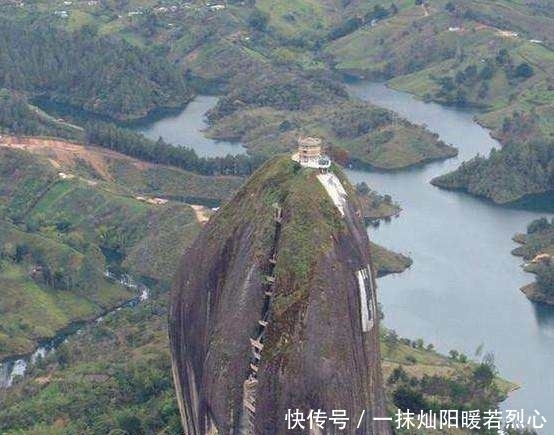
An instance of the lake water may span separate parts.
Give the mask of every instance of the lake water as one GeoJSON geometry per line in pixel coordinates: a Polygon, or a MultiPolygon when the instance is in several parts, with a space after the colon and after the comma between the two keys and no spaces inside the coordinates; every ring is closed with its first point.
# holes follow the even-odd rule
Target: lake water
{"type": "Polygon", "coordinates": [[[206,112],[217,104],[218,97],[205,96],[198,96],[191,102],[178,114],[165,117],[157,121],[151,123],[147,123],[136,128],[137,131],[156,141],[160,136],[166,141],[176,145],[186,146],[195,150],[200,157],[211,157],[242,154],[247,151],[241,144],[224,141],[215,141],[204,136],[202,132],[208,128],[205,116],[206,112]]]}
{"type": "MultiPolygon", "coordinates": [[[[408,94],[389,89],[383,84],[361,82],[348,85],[351,92],[361,98],[395,111],[412,122],[424,124],[444,141],[459,148],[459,157],[407,170],[392,172],[378,172],[346,171],[352,182],[366,181],[372,189],[392,195],[404,207],[400,217],[369,231],[371,239],[394,250],[411,255],[414,265],[403,274],[387,276],[379,280],[380,300],[384,308],[386,325],[406,337],[423,338],[445,353],[454,348],[472,356],[479,345],[484,344],[484,352],[494,352],[497,364],[503,376],[520,384],[524,387],[513,393],[503,406],[507,409],[524,409],[527,414],[536,409],[549,420],[550,428],[554,427],[554,309],[534,305],[519,291],[519,287],[533,280],[533,276],[520,270],[521,259],[509,253],[516,245],[510,240],[514,233],[524,231],[529,221],[546,214],[501,207],[462,193],[441,190],[429,184],[431,178],[454,169],[462,162],[478,154],[487,154],[492,147],[499,147],[486,130],[475,123],[471,112],[418,101],[408,94]]],[[[199,97],[180,114],[159,121],[141,130],[155,140],[159,135],[171,142],[193,146],[202,155],[224,155],[233,150],[244,151],[239,145],[212,141],[204,137],[201,132],[206,126],[203,113],[217,103],[215,97],[199,97]]],[[[544,433],[554,433],[553,429],[544,433]]]]}
{"type": "Polygon", "coordinates": [[[510,240],[516,232],[523,232],[530,220],[549,214],[504,208],[462,193],[441,190],[428,183],[432,178],[456,168],[461,162],[479,154],[487,155],[491,148],[500,146],[486,130],[474,122],[472,113],[416,100],[411,95],[390,89],[382,84],[360,82],[349,86],[350,91],[360,98],[395,111],[412,122],[425,124],[443,140],[459,148],[459,157],[400,172],[384,173],[347,171],[352,182],[366,181],[371,188],[390,195],[402,204],[403,210],[399,218],[370,231],[371,240],[409,255],[415,260],[413,266],[403,274],[387,276],[379,280],[379,296],[385,312],[385,325],[396,330],[400,335],[415,338],[421,337],[434,344],[442,351],[458,349],[472,356],[479,345],[483,344],[486,351],[494,352],[497,365],[502,375],[522,385],[504,404],[505,409],[524,409],[528,414],[536,409],[549,420],[550,428],[545,433],[554,434],[554,308],[542,307],[532,303],[518,290],[521,286],[533,280],[533,276],[521,271],[522,258],[511,256],[510,251],[517,245],[510,240]]]}

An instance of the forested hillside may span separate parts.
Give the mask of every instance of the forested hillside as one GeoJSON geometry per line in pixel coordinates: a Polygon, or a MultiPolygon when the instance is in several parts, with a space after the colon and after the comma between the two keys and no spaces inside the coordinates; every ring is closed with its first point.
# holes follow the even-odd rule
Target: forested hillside
{"type": "MultiPolygon", "coordinates": [[[[554,196],[554,143],[553,139],[538,138],[521,143],[516,141],[509,141],[500,151],[492,150],[488,157],[480,156],[462,164],[456,171],[440,176],[432,180],[432,183],[440,187],[466,191],[473,194],[491,199],[495,202],[501,204],[513,202],[532,194],[544,194],[554,196]]],[[[553,205],[551,197],[547,205],[550,209],[553,205]]]]}
{"type": "Polygon", "coordinates": [[[59,122],[37,108],[30,105],[27,99],[22,95],[16,92],[5,89],[0,89],[0,132],[24,135],[68,137],[80,137],[80,129],[71,125],[59,122]]]}
{"type": "MultiPolygon", "coordinates": [[[[250,154],[260,158],[253,163],[238,162],[234,167],[255,166],[270,156],[294,148],[294,137],[300,134],[318,134],[325,139],[341,162],[386,169],[395,169],[453,156],[457,152],[420,127],[407,123],[393,125],[391,113],[382,118],[387,122],[376,122],[367,112],[377,108],[365,102],[366,111],[358,109],[354,100],[347,95],[339,77],[330,72],[321,49],[326,41],[337,38],[349,17],[362,12],[368,23],[376,17],[381,17],[384,9],[362,4],[343,5],[340,1],[330,0],[323,5],[305,4],[297,10],[266,2],[250,3],[230,2],[221,8],[198,2],[168,6],[150,2],[100,2],[92,4],[73,2],[61,10],[52,1],[44,0],[21,8],[14,4],[0,5],[0,13],[9,18],[4,25],[4,32],[10,35],[4,60],[13,59],[6,71],[0,85],[17,92],[18,111],[8,110],[2,127],[13,133],[61,135],[66,138],[83,140],[78,131],[61,131],[68,127],[41,121],[40,129],[33,109],[25,110],[23,103],[37,104],[57,121],[62,118],[87,130],[87,139],[121,145],[119,151],[130,150],[135,156],[143,158],[143,141],[132,138],[138,146],[128,146],[129,135],[90,116],[96,114],[116,120],[127,120],[141,117],[156,109],[181,106],[190,99],[191,86],[200,92],[223,92],[220,103],[211,114],[212,137],[229,137],[246,142],[250,154]],[[361,127],[346,138],[340,133],[351,126],[361,127]],[[343,118],[348,120],[347,126],[336,128],[343,118]],[[327,128],[330,117],[335,128],[327,128]]],[[[187,152],[171,152],[165,148],[162,155],[173,154],[170,158],[186,169],[203,166],[200,171],[207,174],[205,162],[185,163],[195,159],[187,152]]]]}
{"type": "Polygon", "coordinates": [[[122,120],[144,117],[152,110],[159,107],[182,107],[192,98],[192,90],[185,84],[182,72],[161,56],[155,56],[118,39],[98,35],[93,27],[86,27],[77,32],[70,32],[42,23],[24,23],[3,19],[0,23],[0,37],[3,42],[0,54],[0,87],[26,92],[31,96],[37,96],[111,118],[122,120]]]}

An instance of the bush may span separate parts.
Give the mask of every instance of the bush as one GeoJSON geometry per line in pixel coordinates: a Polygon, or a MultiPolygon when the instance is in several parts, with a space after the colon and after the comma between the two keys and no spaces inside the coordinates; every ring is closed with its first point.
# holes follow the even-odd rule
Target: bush
{"type": "Polygon", "coordinates": [[[481,70],[479,75],[481,79],[486,80],[488,80],[492,78],[494,74],[494,70],[492,66],[488,64],[486,64],[481,70]]]}
{"type": "Polygon", "coordinates": [[[489,364],[485,363],[479,363],[474,369],[472,374],[476,384],[481,387],[485,387],[490,386],[495,376],[493,368],[489,364]]]}
{"type": "Polygon", "coordinates": [[[528,78],[532,76],[534,73],[532,66],[525,62],[523,62],[516,67],[515,72],[515,76],[518,77],[528,78]]]}
{"type": "Polygon", "coordinates": [[[413,412],[418,413],[423,410],[427,410],[429,407],[427,403],[424,398],[422,393],[411,388],[406,386],[399,386],[393,393],[393,401],[396,406],[400,409],[404,411],[408,409],[413,412]]]}
{"type": "Polygon", "coordinates": [[[531,222],[527,227],[527,234],[531,234],[542,231],[550,229],[551,227],[546,217],[542,217],[531,222]]]}
{"type": "Polygon", "coordinates": [[[356,183],[356,189],[358,193],[365,196],[369,194],[371,190],[370,189],[366,182],[356,183]]]}
{"type": "Polygon", "coordinates": [[[348,19],[341,24],[331,30],[328,37],[331,41],[342,37],[351,33],[360,28],[363,22],[360,18],[354,17],[348,19]]]}
{"type": "Polygon", "coordinates": [[[248,25],[253,29],[259,31],[264,31],[267,27],[269,20],[269,16],[267,13],[263,12],[258,9],[254,9],[248,18],[248,25]]]}
{"type": "Polygon", "coordinates": [[[537,267],[536,271],[536,281],[540,291],[549,295],[554,295],[554,265],[541,264],[537,267]]]}

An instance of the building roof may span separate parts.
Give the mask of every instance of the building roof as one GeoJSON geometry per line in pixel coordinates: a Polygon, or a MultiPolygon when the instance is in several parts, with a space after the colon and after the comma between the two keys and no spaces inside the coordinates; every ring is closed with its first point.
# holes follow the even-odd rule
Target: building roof
{"type": "Polygon", "coordinates": [[[322,143],[322,142],[321,138],[313,137],[300,137],[298,140],[298,145],[302,147],[321,147],[322,143]]]}

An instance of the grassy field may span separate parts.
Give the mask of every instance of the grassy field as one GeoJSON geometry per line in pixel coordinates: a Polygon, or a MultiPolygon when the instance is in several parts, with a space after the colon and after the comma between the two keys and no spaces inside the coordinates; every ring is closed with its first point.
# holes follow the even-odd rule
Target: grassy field
{"type": "Polygon", "coordinates": [[[10,263],[3,261],[0,271],[0,287],[2,300],[0,322],[0,358],[15,354],[25,354],[35,347],[37,340],[55,335],[57,331],[74,321],[86,319],[102,314],[104,307],[112,306],[121,301],[131,298],[133,294],[124,288],[107,282],[93,294],[80,293],[70,290],[58,290],[39,285],[31,278],[27,267],[10,263]]]}
{"type": "MultiPolygon", "coordinates": [[[[385,337],[391,332],[389,330],[382,335],[381,344],[383,375],[385,379],[388,379],[396,367],[401,366],[411,375],[420,378],[425,375],[430,376],[434,375],[445,376],[450,376],[475,365],[475,361],[469,359],[465,362],[459,358],[455,359],[450,356],[444,355],[434,350],[433,346],[419,344],[417,339],[416,341],[408,344],[400,338],[398,343],[391,344],[390,340],[385,337]]],[[[518,388],[518,385],[500,377],[496,377],[495,382],[498,388],[505,394],[518,388]]]]}

